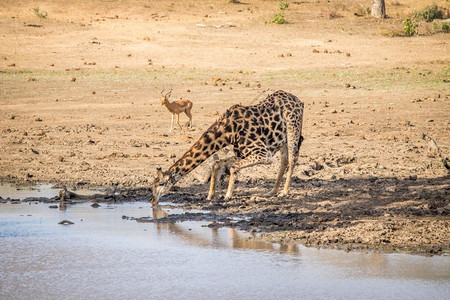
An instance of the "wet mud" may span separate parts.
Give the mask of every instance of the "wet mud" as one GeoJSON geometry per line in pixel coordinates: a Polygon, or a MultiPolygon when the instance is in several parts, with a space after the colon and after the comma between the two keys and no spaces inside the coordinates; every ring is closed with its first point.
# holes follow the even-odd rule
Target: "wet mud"
{"type": "MultiPolygon", "coordinates": [[[[239,181],[236,186],[236,198],[226,202],[222,197],[210,202],[206,198],[207,184],[200,184],[187,187],[175,187],[172,192],[163,198],[161,205],[153,206],[153,217],[136,217],[122,216],[123,219],[140,222],[163,223],[174,223],[188,221],[200,221],[207,222],[205,226],[213,228],[228,227],[239,229],[254,233],[255,238],[273,242],[288,243],[300,243],[306,246],[349,250],[364,250],[432,255],[440,255],[449,253],[450,234],[448,230],[450,226],[449,185],[450,175],[431,179],[411,177],[405,178],[358,178],[327,180],[318,179],[302,180],[294,177],[292,193],[284,198],[256,196],[274,183],[269,180],[257,183],[258,188],[248,188],[254,186],[253,180],[239,181]],[[184,209],[184,213],[170,214],[172,208],[184,209]]],[[[58,204],[58,209],[66,209],[68,205],[90,201],[93,207],[98,207],[105,203],[115,203],[137,201],[151,201],[151,190],[145,188],[123,189],[110,189],[100,194],[80,195],[63,188],[58,196],[52,198],[30,197],[22,200],[14,199],[2,199],[3,202],[35,201],[58,204]]]]}

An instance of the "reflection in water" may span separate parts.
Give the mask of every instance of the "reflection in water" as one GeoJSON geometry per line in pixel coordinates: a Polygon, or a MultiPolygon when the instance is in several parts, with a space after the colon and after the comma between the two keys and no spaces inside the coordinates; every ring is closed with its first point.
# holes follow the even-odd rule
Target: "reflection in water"
{"type": "MultiPolygon", "coordinates": [[[[155,224],[159,232],[166,231],[176,235],[180,238],[195,246],[204,247],[211,244],[218,248],[226,248],[230,247],[234,249],[249,250],[260,250],[277,251],[275,244],[260,241],[251,237],[248,233],[241,232],[233,228],[212,228],[210,229],[200,228],[200,230],[194,230],[191,228],[186,228],[183,224],[177,223],[169,223],[159,222],[155,224]]],[[[161,219],[170,215],[161,205],[152,205],[152,215],[154,219],[161,219]]],[[[279,247],[279,252],[288,253],[298,253],[298,245],[294,244],[286,244],[279,247]]]]}
{"type": "Polygon", "coordinates": [[[162,206],[150,208],[149,203],[129,203],[114,205],[103,204],[98,208],[91,208],[89,203],[68,206],[66,210],[49,209],[47,204],[0,204],[0,299],[73,299],[88,298],[111,299],[123,298],[144,299],[208,299],[212,297],[239,299],[304,299],[322,298],[345,299],[349,298],[410,299],[444,299],[449,295],[450,265],[448,257],[425,257],[395,254],[389,255],[374,253],[346,253],[342,251],[319,250],[295,245],[278,245],[255,240],[247,233],[227,228],[212,229],[200,226],[205,222],[159,223],[141,223],[122,219],[122,216],[164,218],[173,213],[183,213],[180,209],[165,210],[162,206]],[[74,221],[75,225],[65,226],[57,224],[63,219],[74,221]]]}
{"type": "MultiPolygon", "coordinates": [[[[22,200],[29,197],[38,197],[47,198],[51,199],[59,195],[61,188],[54,188],[54,186],[50,184],[43,184],[32,186],[16,186],[11,184],[5,183],[0,183],[0,197],[5,199],[9,198],[14,199],[18,199],[22,200]]],[[[92,195],[96,194],[103,193],[103,191],[99,189],[88,189],[83,188],[79,189],[73,189],[79,195],[92,195]]]]}

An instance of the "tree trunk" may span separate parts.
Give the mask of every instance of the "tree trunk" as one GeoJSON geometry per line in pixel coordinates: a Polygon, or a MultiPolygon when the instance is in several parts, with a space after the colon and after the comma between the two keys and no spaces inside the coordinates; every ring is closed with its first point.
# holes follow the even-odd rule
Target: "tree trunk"
{"type": "Polygon", "coordinates": [[[371,15],[376,18],[384,18],[386,17],[385,6],[385,1],[383,0],[373,0],[372,4],[371,15]]]}

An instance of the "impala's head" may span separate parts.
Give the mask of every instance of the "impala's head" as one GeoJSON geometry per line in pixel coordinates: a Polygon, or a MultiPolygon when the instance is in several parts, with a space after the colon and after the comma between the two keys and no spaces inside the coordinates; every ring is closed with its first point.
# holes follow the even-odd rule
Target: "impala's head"
{"type": "Polygon", "coordinates": [[[165,89],[164,88],[163,86],[163,90],[159,93],[161,93],[161,105],[163,105],[167,102],[171,95],[172,90],[172,86],[171,89],[168,93],[164,94],[163,93],[165,89]]]}
{"type": "Polygon", "coordinates": [[[163,172],[161,168],[162,167],[157,167],[157,175],[153,183],[153,197],[152,204],[158,204],[160,198],[164,195],[168,193],[168,192],[175,183],[175,178],[171,171],[167,171],[163,172]]]}

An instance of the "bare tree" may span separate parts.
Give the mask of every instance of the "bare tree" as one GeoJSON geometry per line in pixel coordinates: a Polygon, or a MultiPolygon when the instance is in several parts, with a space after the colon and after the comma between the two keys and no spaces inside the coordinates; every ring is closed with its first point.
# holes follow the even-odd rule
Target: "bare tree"
{"type": "Polygon", "coordinates": [[[384,0],[373,0],[372,3],[371,15],[376,18],[384,18],[386,17],[385,2],[384,0]]]}

